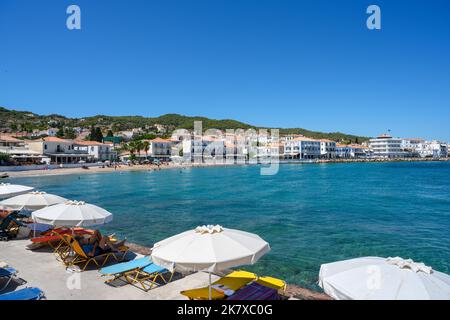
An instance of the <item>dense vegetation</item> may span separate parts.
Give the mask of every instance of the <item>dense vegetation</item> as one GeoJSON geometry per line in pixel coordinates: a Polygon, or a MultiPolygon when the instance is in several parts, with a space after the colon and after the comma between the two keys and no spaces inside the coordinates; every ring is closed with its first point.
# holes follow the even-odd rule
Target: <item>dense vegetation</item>
{"type": "MultiPolygon", "coordinates": [[[[25,131],[30,132],[37,129],[44,130],[50,127],[62,128],[64,137],[72,136],[72,129],[76,127],[91,128],[100,128],[108,136],[113,133],[134,128],[143,128],[147,135],[152,136],[157,132],[156,125],[163,125],[166,129],[165,135],[167,135],[175,129],[181,128],[192,130],[194,126],[194,121],[202,121],[203,130],[215,128],[220,130],[233,129],[258,129],[258,127],[252,125],[229,119],[221,120],[210,119],[205,117],[193,117],[176,114],[167,114],[157,117],[127,116],[115,116],[99,115],[83,118],[68,118],[61,115],[54,114],[50,115],[38,115],[30,112],[9,110],[5,108],[0,107],[0,131],[25,131]]],[[[300,134],[314,138],[325,138],[337,141],[349,142],[362,142],[368,140],[368,137],[364,137],[346,134],[338,132],[329,133],[317,132],[299,128],[281,128],[279,134],[300,134]]],[[[101,132],[97,131],[94,135],[93,140],[99,140],[101,132]]]]}

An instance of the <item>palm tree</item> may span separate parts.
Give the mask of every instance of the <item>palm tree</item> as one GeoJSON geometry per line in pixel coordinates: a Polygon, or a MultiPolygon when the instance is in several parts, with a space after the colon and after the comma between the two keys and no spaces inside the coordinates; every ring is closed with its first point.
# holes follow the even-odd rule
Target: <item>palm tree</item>
{"type": "Polygon", "coordinates": [[[135,148],[132,142],[128,143],[124,143],[122,147],[123,152],[124,151],[128,151],[130,154],[130,159],[133,160],[134,156],[135,148]]]}
{"type": "Polygon", "coordinates": [[[136,150],[140,156],[141,150],[143,150],[143,144],[141,140],[137,140],[139,141],[135,141],[135,146],[136,150]]]}
{"type": "Polygon", "coordinates": [[[142,144],[143,149],[146,155],[146,159],[148,159],[148,153],[150,146],[150,145],[149,141],[143,141],[142,144]]]}

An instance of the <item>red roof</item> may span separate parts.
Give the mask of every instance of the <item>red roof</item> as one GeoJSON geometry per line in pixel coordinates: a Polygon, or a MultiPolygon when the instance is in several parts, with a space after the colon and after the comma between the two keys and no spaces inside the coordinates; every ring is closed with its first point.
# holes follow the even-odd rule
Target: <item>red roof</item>
{"type": "Polygon", "coordinates": [[[72,141],[71,140],[67,140],[56,137],[45,137],[44,139],[43,137],[43,141],[48,142],[59,142],[68,143],[72,143],[72,141]]]}
{"type": "Polygon", "coordinates": [[[96,141],[79,140],[75,140],[74,143],[80,145],[94,146],[96,145],[101,146],[106,144],[96,141]]]}
{"type": "Polygon", "coordinates": [[[12,142],[22,142],[22,140],[20,140],[8,135],[0,135],[0,139],[1,141],[12,142]]]}

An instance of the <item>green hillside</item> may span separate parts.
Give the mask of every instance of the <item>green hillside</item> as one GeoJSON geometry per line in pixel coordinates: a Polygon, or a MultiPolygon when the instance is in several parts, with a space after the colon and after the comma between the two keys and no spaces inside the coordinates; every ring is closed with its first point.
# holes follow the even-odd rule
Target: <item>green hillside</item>
{"type": "MultiPolygon", "coordinates": [[[[189,130],[193,129],[194,121],[202,121],[204,130],[213,128],[221,130],[232,129],[247,129],[251,128],[258,129],[258,127],[252,125],[229,119],[221,120],[211,119],[204,117],[197,117],[185,116],[177,114],[167,114],[157,117],[127,116],[116,116],[98,115],[90,117],[80,118],[68,118],[64,116],[55,114],[49,115],[39,115],[31,112],[10,110],[0,106],[0,131],[25,131],[30,132],[36,129],[44,130],[50,127],[70,127],[68,128],[80,127],[89,128],[93,126],[101,127],[104,130],[111,130],[114,132],[136,128],[151,128],[157,124],[166,126],[168,133],[175,129],[183,128],[189,130]]],[[[280,128],[280,134],[299,134],[318,139],[325,138],[337,141],[356,142],[363,142],[370,138],[337,132],[328,133],[311,131],[301,128],[280,128]]]]}

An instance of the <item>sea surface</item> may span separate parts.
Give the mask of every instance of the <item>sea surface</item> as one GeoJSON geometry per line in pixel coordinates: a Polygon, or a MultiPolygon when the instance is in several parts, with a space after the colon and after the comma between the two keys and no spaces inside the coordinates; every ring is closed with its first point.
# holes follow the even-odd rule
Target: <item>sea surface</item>
{"type": "Polygon", "coordinates": [[[115,214],[113,222],[100,228],[104,232],[117,234],[119,238],[125,237],[130,241],[147,246],[172,235],[206,224],[215,224],[256,233],[270,243],[272,250],[256,264],[245,268],[259,274],[280,277],[290,283],[316,289],[320,264],[362,256],[399,256],[423,262],[442,272],[450,273],[450,163],[401,163],[297,164],[281,165],[278,175],[261,176],[259,166],[246,166],[176,169],[153,171],[35,177],[10,179],[10,182],[34,186],[39,190],[57,194],[73,200],[83,200],[103,207],[115,214]]]}

